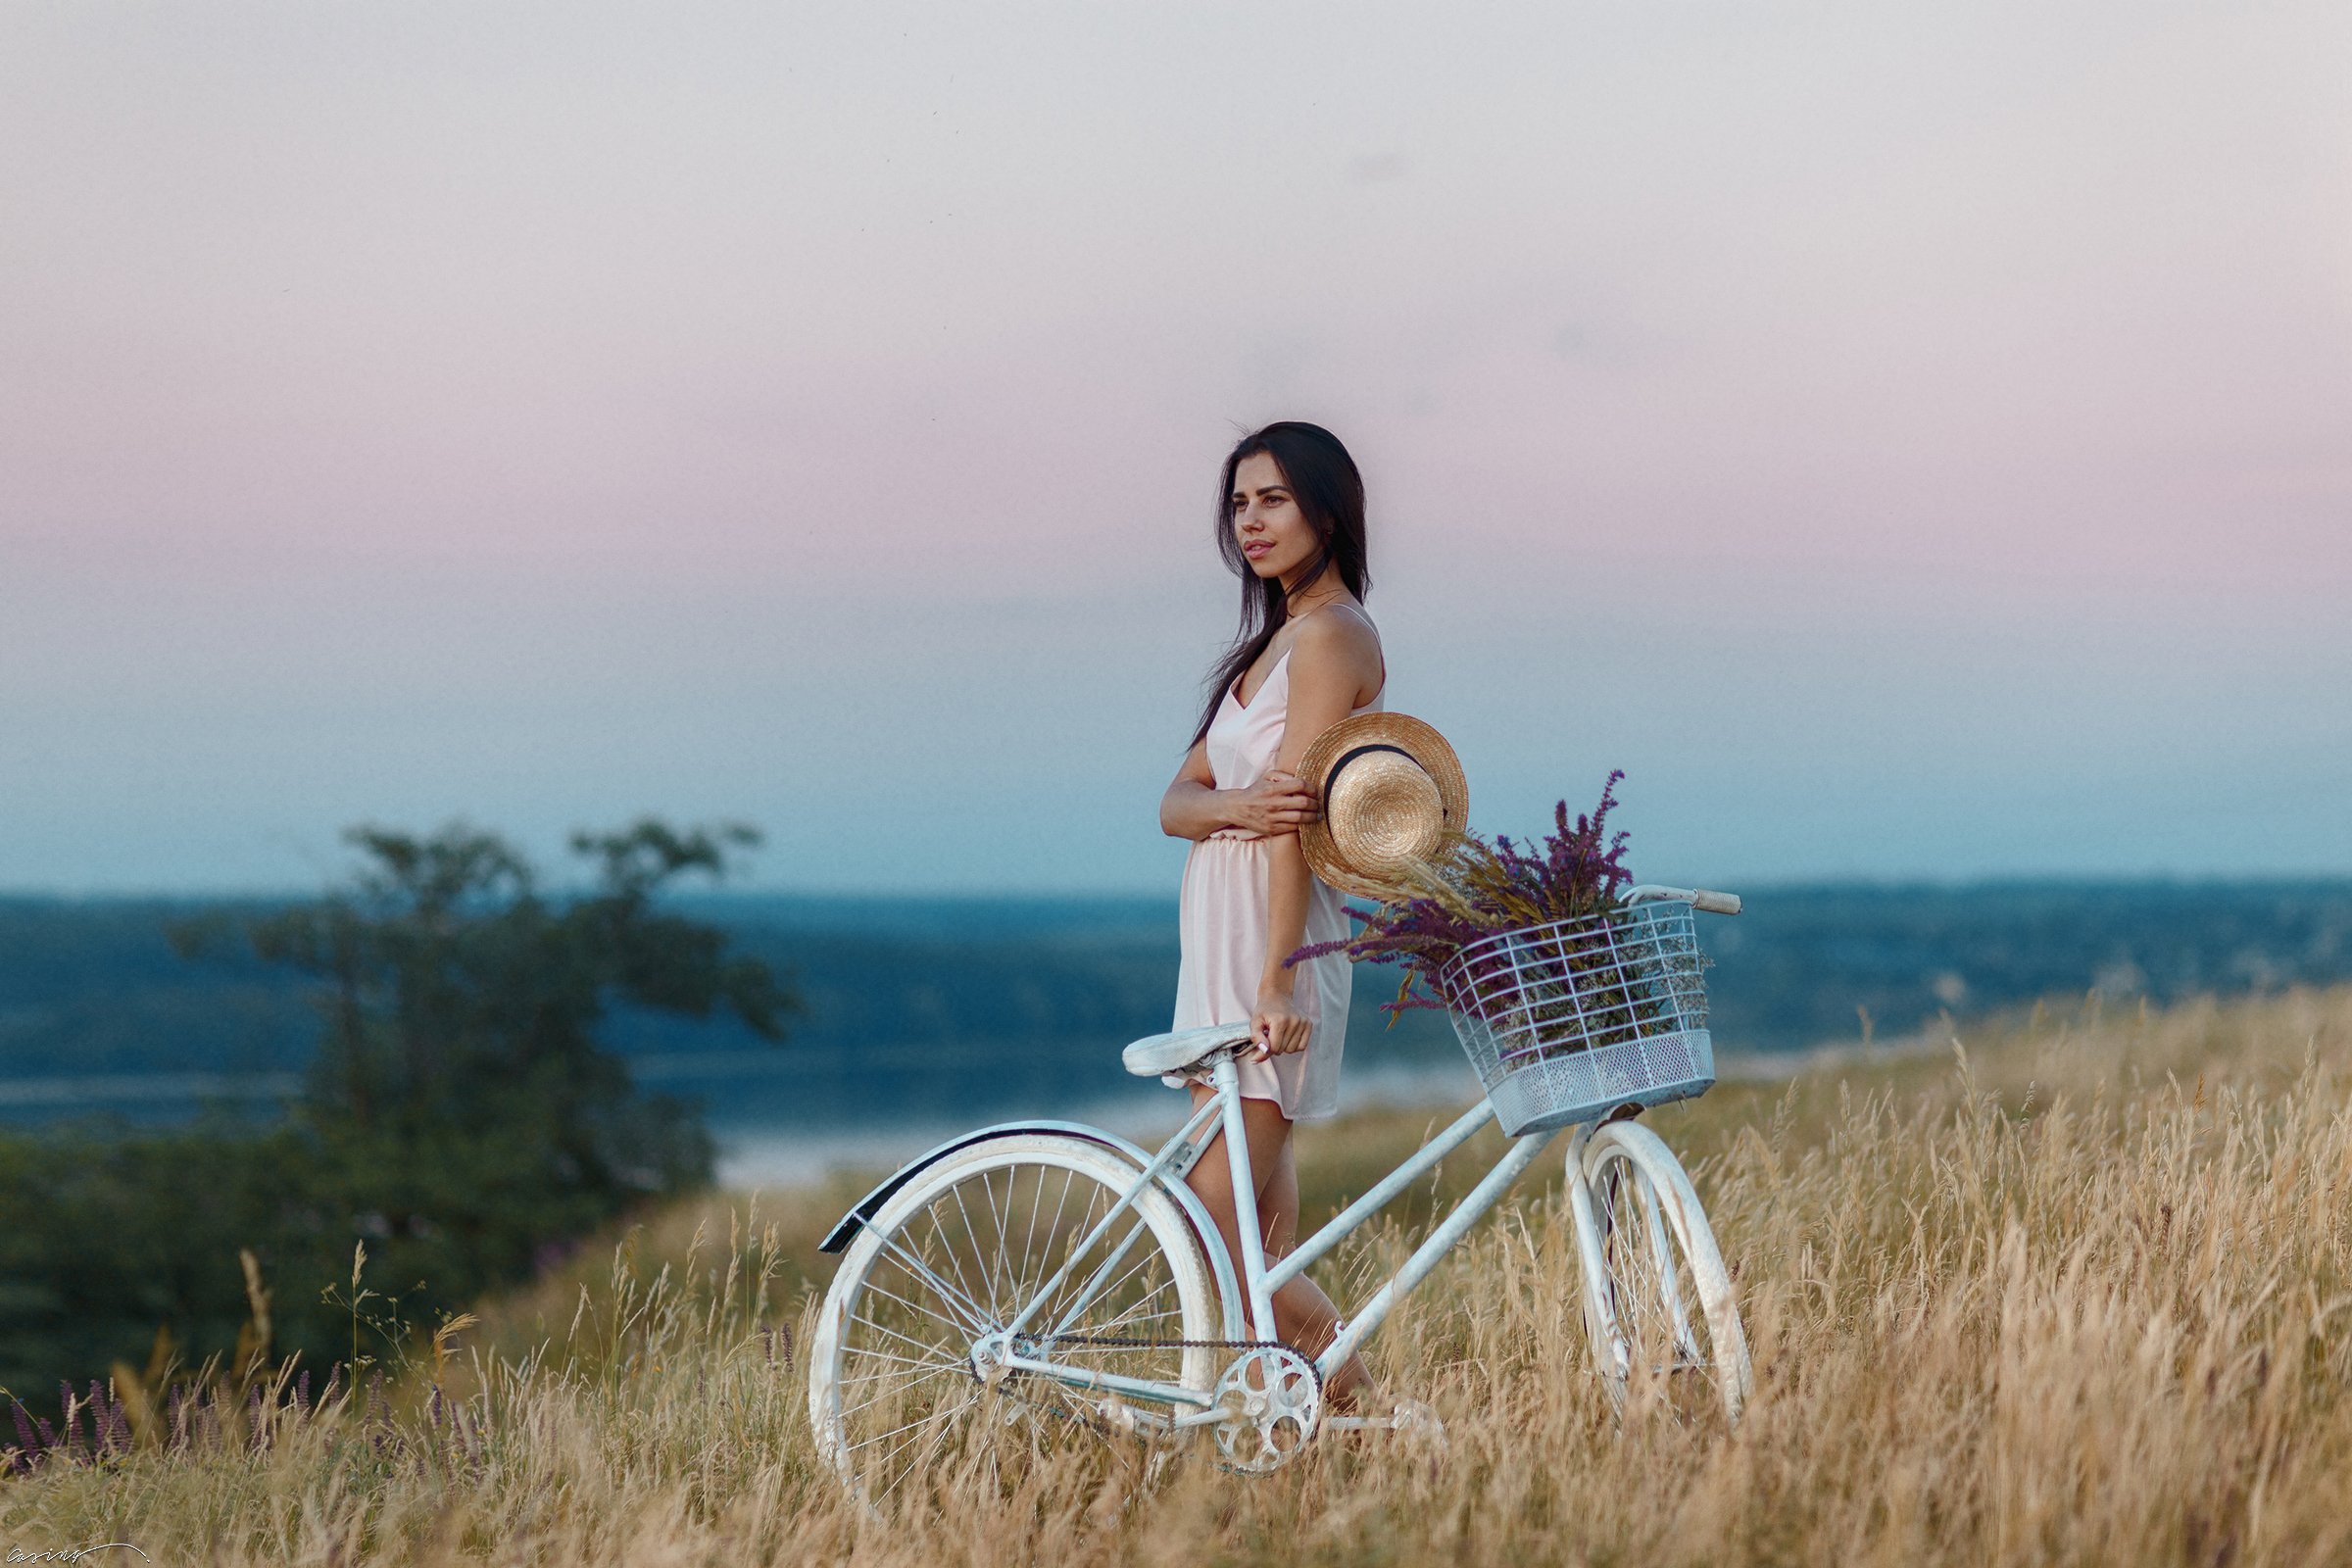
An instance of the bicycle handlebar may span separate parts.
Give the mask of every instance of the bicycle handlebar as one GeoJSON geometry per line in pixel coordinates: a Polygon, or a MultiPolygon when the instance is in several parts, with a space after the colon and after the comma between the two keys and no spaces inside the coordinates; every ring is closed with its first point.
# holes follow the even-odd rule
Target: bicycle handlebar
{"type": "Polygon", "coordinates": [[[1742,902],[1738,895],[1699,889],[1690,889],[1659,885],[1645,884],[1632,888],[1622,895],[1622,902],[1631,905],[1647,902],[1670,901],[1687,903],[1702,912],[1736,915],[1741,911],[1742,902]]]}

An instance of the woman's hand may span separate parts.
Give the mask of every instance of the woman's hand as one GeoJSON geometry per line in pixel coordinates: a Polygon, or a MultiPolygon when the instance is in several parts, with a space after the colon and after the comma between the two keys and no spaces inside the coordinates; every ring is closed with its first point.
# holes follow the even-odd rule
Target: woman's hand
{"type": "Polygon", "coordinates": [[[1264,1061],[1274,1056],[1303,1052],[1309,1044],[1312,1025],[1298,1009],[1291,994],[1274,988],[1261,988],[1251,1019],[1251,1033],[1255,1048],[1250,1059],[1264,1061]]]}
{"type": "Polygon", "coordinates": [[[1319,803],[1313,791],[1295,773],[1276,767],[1246,789],[1216,790],[1203,742],[1196,742],[1164,794],[1159,812],[1162,830],[1171,836],[1199,841],[1227,828],[1239,828],[1270,840],[1291,836],[1319,815],[1319,803]]]}
{"type": "Polygon", "coordinates": [[[1295,773],[1274,767],[1247,789],[1229,792],[1227,812],[1234,824],[1269,838],[1295,834],[1304,825],[1315,821],[1320,811],[1316,792],[1295,773]]]}

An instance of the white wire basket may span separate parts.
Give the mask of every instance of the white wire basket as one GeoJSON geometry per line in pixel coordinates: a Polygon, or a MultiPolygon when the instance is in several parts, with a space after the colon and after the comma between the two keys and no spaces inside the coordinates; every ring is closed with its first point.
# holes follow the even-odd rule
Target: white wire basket
{"type": "Polygon", "coordinates": [[[1437,976],[1458,1035],[1505,1132],[1515,1136],[1590,1121],[1621,1107],[1654,1105],[1701,1094],[1716,1081],[1692,906],[1666,900],[1511,931],[1463,947],[1437,976]]]}

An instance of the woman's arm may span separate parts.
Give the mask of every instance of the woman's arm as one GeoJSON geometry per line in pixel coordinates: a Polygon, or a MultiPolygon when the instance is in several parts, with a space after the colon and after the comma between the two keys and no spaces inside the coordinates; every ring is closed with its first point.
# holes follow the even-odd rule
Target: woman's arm
{"type": "Polygon", "coordinates": [[[1160,821],[1164,834],[1197,841],[1227,827],[1240,827],[1265,837],[1295,834],[1301,825],[1314,819],[1317,803],[1292,772],[1271,770],[1247,790],[1216,790],[1203,742],[1195,743],[1164,795],[1160,808],[1160,821]]]}
{"type": "Polygon", "coordinates": [[[1162,799],[1159,814],[1162,831],[1169,836],[1194,840],[1201,839],[1229,824],[1226,819],[1225,792],[1216,791],[1203,738],[1190,749],[1162,799]]]}
{"type": "MultiPolygon", "coordinates": [[[[1277,769],[1293,778],[1308,745],[1353,710],[1356,691],[1379,684],[1379,645],[1369,627],[1353,616],[1320,615],[1303,622],[1291,656],[1289,705],[1277,769]]],[[[1302,944],[1312,877],[1295,832],[1272,841],[1268,860],[1269,892],[1268,945],[1252,1025],[1260,1058],[1305,1050],[1312,1028],[1293,1004],[1297,970],[1283,967],[1283,959],[1302,944]]]]}

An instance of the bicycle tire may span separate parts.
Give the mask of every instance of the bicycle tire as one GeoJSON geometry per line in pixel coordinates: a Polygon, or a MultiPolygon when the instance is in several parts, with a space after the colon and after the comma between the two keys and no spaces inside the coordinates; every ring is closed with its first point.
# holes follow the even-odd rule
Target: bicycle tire
{"type": "Polygon", "coordinates": [[[1686,1414],[1719,1404],[1726,1422],[1736,1424],[1752,1391],[1752,1367],[1734,1289],[1709,1222],[1687,1174],[1662,1139],[1635,1122],[1621,1121],[1599,1127],[1584,1145],[1580,1168],[1571,1168],[1569,1190],[1585,1275],[1585,1316],[1596,1369],[1613,1404],[1622,1414],[1639,1392],[1686,1414]]]}
{"type": "MultiPolygon", "coordinates": [[[[1110,1148],[1064,1134],[1008,1134],[963,1148],[918,1174],[890,1199],[850,1244],[825,1297],[810,1348],[809,1411],[819,1452],[854,1495],[875,1507],[922,1469],[946,1457],[1001,1477],[1101,1431],[1100,1402],[1049,1380],[1010,1373],[990,1389],[974,1371],[971,1343],[1006,1323],[1069,1256],[1068,1251],[1134,1182],[1139,1167],[1110,1148]]],[[[1123,1222],[1083,1257],[1025,1335],[1058,1329],[1070,1339],[1053,1341],[1053,1360],[1208,1391],[1223,1365],[1214,1348],[1221,1325],[1218,1291],[1198,1238],[1177,1200],[1157,1186],[1145,1190],[1123,1222]],[[1064,1322],[1090,1274],[1132,1233],[1136,1244],[1117,1264],[1110,1290],[1064,1322]],[[1085,1344],[1082,1337],[1201,1344],[1085,1344]]]]}

